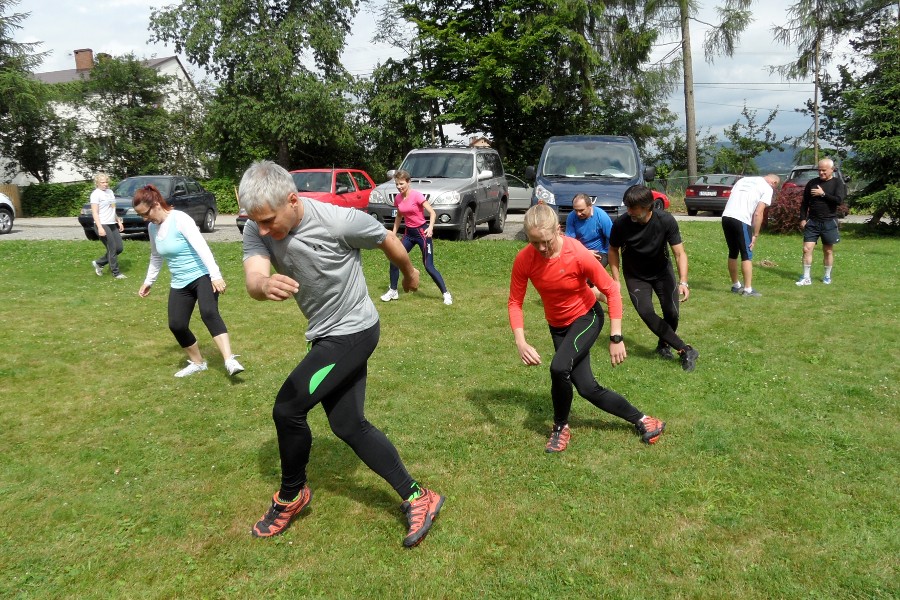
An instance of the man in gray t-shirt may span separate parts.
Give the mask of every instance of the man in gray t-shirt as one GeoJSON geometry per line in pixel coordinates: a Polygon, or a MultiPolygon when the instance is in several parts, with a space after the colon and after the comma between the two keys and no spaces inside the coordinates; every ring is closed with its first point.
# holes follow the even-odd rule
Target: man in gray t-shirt
{"type": "Polygon", "coordinates": [[[367,291],[361,263],[361,249],[379,248],[402,271],[404,291],[416,291],[420,274],[412,265],[403,245],[372,217],[360,211],[321,203],[299,195],[289,173],[273,162],[256,162],[242,175],[238,199],[250,218],[244,230],[244,268],[248,294],[258,300],[283,301],[293,296],[308,321],[308,352],[279,390],[273,410],[282,468],[282,485],[273,498],[271,507],[251,529],[255,537],[268,537],[282,533],[312,498],[306,471],[312,440],[306,414],[321,402],[334,433],[348,444],[369,468],[386,480],[399,494],[410,525],[403,544],[408,548],[417,545],[427,534],[444,501],[444,497],[421,486],[410,476],[392,443],[364,417],[367,361],[377,345],[380,332],[379,317],[367,291]]]}

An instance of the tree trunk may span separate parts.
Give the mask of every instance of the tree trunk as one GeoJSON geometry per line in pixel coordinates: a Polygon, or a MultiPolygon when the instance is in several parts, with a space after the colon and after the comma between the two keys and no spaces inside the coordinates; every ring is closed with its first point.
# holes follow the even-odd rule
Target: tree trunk
{"type": "Polygon", "coordinates": [[[689,10],[687,0],[681,0],[679,4],[681,21],[684,86],[685,108],[685,134],[687,157],[688,184],[693,183],[697,176],[698,170],[696,126],[696,117],[695,113],[691,45],[690,41],[689,10]]]}
{"type": "Polygon", "coordinates": [[[286,169],[290,169],[290,161],[289,154],[290,156],[287,140],[278,140],[278,150],[277,163],[281,166],[286,169]]]}

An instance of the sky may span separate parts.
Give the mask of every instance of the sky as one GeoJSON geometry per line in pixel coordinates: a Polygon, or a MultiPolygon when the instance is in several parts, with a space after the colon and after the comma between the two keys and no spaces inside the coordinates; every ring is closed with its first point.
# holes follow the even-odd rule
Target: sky
{"type": "MultiPolygon", "coordinates": [[[[769,75],[766,66],[788,63],[796,56],[793,49],[775,44],[770,30],[775,23],[784,23],[786,3],[782,0],[758,0],[753,5],[755,20],[741,37],[740,45],[732,58],[717,58],[713,64],[705,62],[702,52],[703,35],[708,26],[692,22],[692,44],[694,55],[695,102],[698,129],[722,137],[722,130],[739,120],[744,105],[757,110],[757,123],[765,120],[773,109],[779,109],[778,115],[770,127],[779,136],[798,136],[811,126],[810,119],[795,112],[813,95],[813,83],[784,82],[776,75],[769,75]]],[[[113,55],[121,55],[130,52],[141,58],[172,56],[175,48],[149,42],[149,21],[151,8],[171,5],[176,0],[95,0],[89,3],[82,0],[22,0],[10,12],[31,13],[15,36],[18,42],[42,42],[41,49],[51,53],[37,71],[42,72],[74,68],[73,50],[87,48],[113,55]]],[[[389,58],[402,56],[399,51],[377,41],[375,29],[376,15],[364,7],[357,17],[342,60],[348,71],[357,76],[371,73],[376,64],[389,58]]],[[[679,86],[669,99],[670,108],[684,120],[683,87],[679,86]]],[[[709,23],[715,21],[714,2],[701,2],[700,19],[709,23]]],[[[657,48],[654,58],[660,58],[672,49],[671,45],[657,48]]],[[[182,55],[182,64],[191,71],[190,65],[182,55]]],[[[836,63],[844,62],[844,56],[838,54],[836,63]]]]}

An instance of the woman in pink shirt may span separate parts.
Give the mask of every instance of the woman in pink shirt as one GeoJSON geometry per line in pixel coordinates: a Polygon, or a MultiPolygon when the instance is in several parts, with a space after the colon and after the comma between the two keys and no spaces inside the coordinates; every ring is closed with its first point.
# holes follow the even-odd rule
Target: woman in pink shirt
{"type": "Polygon", "coordinates": [[[522,307],[529,279],[540,295],[555,350],[550,366],[554,423],[545,452],[560,452],[566,449],[570,436],[568,421],[573,398],[573,385],[580,395],[599,408],[632,423],[644,442],[651,444],[656,442],[665,428],[665,423],[641,412],[615,391],[600,386],[590,369],[590,349],[601,333],[604,319],[603,310],[587,283],[588,278],[607,298],[610,320],[610,340],[609,349],[612,366],[620,365],[627,356],[621,331],[622,301],[619,287],[593,255],[579,241],[561,234],[556,211],[543,204],[537,204],[525,213],[524,226],[529,244],[518,253],[513,263],[508,304],[509,319],[521,361],[533,367],[542,363],[539,352],[526,342],[522,307]]]}
{"type": "MultiPolygon", "coordinates": [[[[397,212],[393,227],[393,234],[397,235],[401,219],[405,220],[405,232],[401,242],[409,253],[414,246],[420,247],[425,269],[442,292],[444,305],[452,305],[452,297],[440,273],[433,264],[433,231],[436,214],[424,195],[410,187],[411,175],[406,171],[401,169],[395,173],[394,178],[398,191],[394,201],[397,212]],[[429,217],[426,228],[425,211],[429,217]]],[[[389,272],[390,278],[390,286],[386,293],[380,297],[382,301],[398,300],[399,269],[391,263],[389,272]]]]}

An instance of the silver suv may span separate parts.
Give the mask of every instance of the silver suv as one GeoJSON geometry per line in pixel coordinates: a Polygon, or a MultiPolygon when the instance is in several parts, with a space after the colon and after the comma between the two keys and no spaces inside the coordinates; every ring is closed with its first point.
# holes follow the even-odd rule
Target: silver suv
{"type": "MultiPolygon", "coordinates": [[[[450,231],[457,240],[473,240],[477,225],[486,222],[491,233],[502,233],[506,217],[508,201],[508,186],[499,154],[492,148],[449,148],[414,149],[407,154],[400,168],[409,172],[411,177],[411,187],[424,195],[436,212],[435,230],[450,231]]],[[[397,214],[393,201],[397,191],[393,178],[395,170],[387,171],[389,181],[378,185],[370,194],[368,212],[387,226],[392,227],[397,214]]]]}

